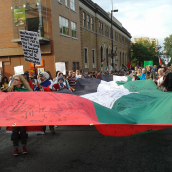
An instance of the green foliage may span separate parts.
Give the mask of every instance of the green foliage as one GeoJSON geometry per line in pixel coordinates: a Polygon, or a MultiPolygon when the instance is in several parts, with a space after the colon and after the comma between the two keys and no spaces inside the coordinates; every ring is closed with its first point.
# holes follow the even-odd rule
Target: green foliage
{"type": "Polygon", "coordinates": [[[141,38],[140,41],[136,43],[132,43],[131,48],[131,60],[132,62],[130,63],[137,65],[142,66],[144,65],[144,61],[153,61],[154,66],[159,64],[159,57],[161,58],[163,55],[163,51],[161,51],[162,47],[160,46],[156,46],[156,45],[153,41],[152,43],[148,41],[143,41],[141,38]]]}
{"type": "Polygon", "coordinates": [[[172,35],[169,35],[169,37],[166,37],[164,40],[164,46],[165,54],[167,58],[171,58],[172,60],[172,35]]]}

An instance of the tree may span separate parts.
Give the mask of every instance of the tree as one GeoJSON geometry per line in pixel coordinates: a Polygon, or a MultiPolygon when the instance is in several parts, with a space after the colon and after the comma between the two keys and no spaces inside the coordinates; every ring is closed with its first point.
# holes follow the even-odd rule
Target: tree
{"type": "Polygon", "coordinates": [[[155,46],[157,45],[153,42],[145,41],[141,39],[139,39],[141,40],[135,43],[132,43],[131,48],[131,61],[132,61],[131,63],[135,65],[143,66],[144,65],[144,61],[153,61],[153,65],[154,64],[158,65],[159,63],[159,59],[160,57],[163,61],[163,55],[162,46],[155,46]]]}
{"type": "Polygon", "coordinates": [[[172,35],[169,35],[169,37],[166,37],[164,40],[164,49],[166,57],[166,58],[170,59],[171,57],[171,61],[168,63],[171,63],[172,61],[172,35]]]}

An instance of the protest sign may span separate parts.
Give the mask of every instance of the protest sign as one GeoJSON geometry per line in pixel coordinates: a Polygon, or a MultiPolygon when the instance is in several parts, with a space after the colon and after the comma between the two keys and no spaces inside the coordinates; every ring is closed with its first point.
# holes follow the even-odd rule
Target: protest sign
{"type": "Polygon", "coordinates": [[[15,75],[19,75],[24,74],[23,65],[22,66],[18,66],[14,67],[14,71],[15,75]]]}
{"type": "Polygon", "coordinates": [[[42,65],[42,61],[41,57],[40,46],[38,37],[38,33],[37,32],[33,32],[29,31],[20,30],[21,41],[23,49],[25,60],[25,61],[34,63],[35,64],[42,65]]]}
{"type": "Polygon", "coordinates": [[[38,75],[43,72],[44,72],[44,68],[38,68],[38,75]]]}
{"type": "Polygon", "coordinates": [[[0,61],[0,68],[2,68],[2,61],[0,61]]]}
{"type": "Polygon", "coordinates": [[[144,67],[146,67],[146,65],[150,65],[153,66],[153,61],[144,61],[144,67]]]}
{"type": "Polygon", "coordinates": [[[66,71],[65,62],[56,62],[55,65],[56,71],[60,71],[61,72],[65,75],[66,75],[66,71]]]}

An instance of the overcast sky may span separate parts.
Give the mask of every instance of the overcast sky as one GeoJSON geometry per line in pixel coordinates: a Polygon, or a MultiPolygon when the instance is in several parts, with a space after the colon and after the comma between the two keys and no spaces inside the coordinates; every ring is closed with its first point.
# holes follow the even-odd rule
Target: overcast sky
{"type": "MultiPolygon", "coordinates": [[[[115,11],[114,15],[122,24],[124,28],[125,28],[131,33],[133,42],[133,38],[146,37],[152,38],[156,38],[159,40],[159,44],[163,46],[164,38],[172,34],[172,0],[113,0],[113,7],[114,9],[118,9],[119,11],[117,14],[115,11]]],[[[106,12],[110,12],[112,8],[111,0],[94,0],[92,1],[96,3],[103,8],[106,12]]]]}

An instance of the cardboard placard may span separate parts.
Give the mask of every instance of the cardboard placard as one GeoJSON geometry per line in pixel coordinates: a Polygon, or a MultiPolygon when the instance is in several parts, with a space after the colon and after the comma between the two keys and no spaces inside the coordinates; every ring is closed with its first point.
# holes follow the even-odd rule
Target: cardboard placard
{"type": "Polygon", "coordinates": [[[38,68],[38,75],[43,72],[44,72],[44,68],[38,68]]]}
{"type": "Polygon", "coordinates": [[[38,33],[36,32],[27,31],[23,30],[20,30],[21,41],[23,49],[25,61],[34,63],[40,65],[42,65],[42,61],[41,57],[40,46],[38,37],[38,33]]]}
{"type": "Polygon", "coordinates": [[[60,71],[61,72],[65,75],[66,75],[66,71],[65,62],[56,62],[55,65],[56,71],[60,71]]]}
{"type": "Polygon", "coordinates": [[[24,74],[23,65],[19,66],[14,67],[14,71],[15,75],[20,75],[24,74]]]}

